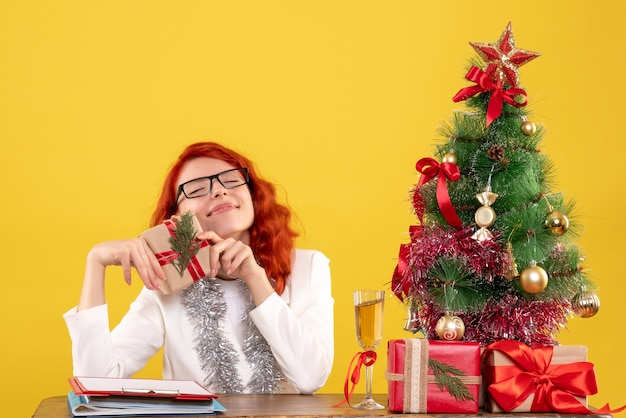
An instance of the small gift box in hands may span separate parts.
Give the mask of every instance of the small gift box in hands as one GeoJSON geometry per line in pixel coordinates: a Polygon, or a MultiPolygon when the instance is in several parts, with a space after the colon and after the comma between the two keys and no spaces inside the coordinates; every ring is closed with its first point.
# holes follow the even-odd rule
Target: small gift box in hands
{"type": "Polygon", "coordinates": [[[166,295],[175,293],[191,285],[205,276],[209,270],[209,245],[207,241],[197,240],[196,235],[203,230],[193,212],[188,212],[178,217],[174,217],[165,221],[161,224],[147,230],[139,236],[145,240],[165,272],[166,280],[161,282],[161,292],[166,295]]]}

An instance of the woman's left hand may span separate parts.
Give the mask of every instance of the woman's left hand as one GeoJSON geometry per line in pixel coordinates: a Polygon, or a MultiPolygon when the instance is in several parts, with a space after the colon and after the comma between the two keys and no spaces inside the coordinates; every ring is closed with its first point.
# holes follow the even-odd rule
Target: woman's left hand
{"type": "Polygon", "coordinates": [[[273,290],[264,269],[258,265],[251,248],[247,245],[240,241],[230,238],[223,239],[212,231],[205,231],[198,234],[197,238],[201,240],[207,240],[210,244],[210,273],[211,277],[218,277],[226,279],[239,279],[244,281],[250,290],[256,305],[259,305],[273,290]]]}

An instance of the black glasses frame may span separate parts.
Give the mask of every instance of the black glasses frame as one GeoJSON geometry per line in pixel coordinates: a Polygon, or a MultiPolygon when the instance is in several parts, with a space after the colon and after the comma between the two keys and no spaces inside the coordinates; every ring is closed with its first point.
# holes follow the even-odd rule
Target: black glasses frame
{"type": "Polygon", "coordinates": [[[241,167],[242,168],[237,168],[226,170],[210,176],[196,178],[183,183],[178,186],[176,197],[177,203],[182,193],[187,199],[191,199],[200,197],[205,196],[211,193],[213,188],[213,180],[216,179],[222,187],[227,189],[231,189],[245,185],[250,183],[249,172],[247,168],[241,167]],[[200,195],[191,197],[187,196],[184,190],[184,186],[195,181],[206,179],[210,181],[210,186],[208,192],[205,194],[200,195]],[[241,173],[244,180],[244,183],[234,186],[230,186],[223,183],[222,182],[219,177],[224,174],[232,172],[237,171],[241,173]]]}

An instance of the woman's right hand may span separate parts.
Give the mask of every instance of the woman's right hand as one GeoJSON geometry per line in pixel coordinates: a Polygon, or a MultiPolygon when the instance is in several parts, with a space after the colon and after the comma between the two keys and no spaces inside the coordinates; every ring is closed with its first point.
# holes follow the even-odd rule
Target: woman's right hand
{"type": "Polygon", "coordinates": [[[125,282],[131,285],[131,268],[135,268],[146,287],[151,290],[161,289],[160,280],[165,280],[165,273],[143,238],[136,238],[126,240],[108,241],[95,245],[88,254],[82,291],[77,309],[79,311],[106,303],[105,298],[105,271],[107,266],[122,266],[125,282]]]}
{"type": "Polygon", "coordinates": [[[87,257],[87,263],[96,263],[103,267],[112,266],[121,266],[124,273],[124,279],[130,286],[131,280],[131,267],[135,268],[141,279],[146,287],[151,290],[161,289],[160,281],[165,279],[165,273],[154,255],[143,238],[134,238],[132,239],[113,241],[109,241],[98,244],[92,248],[87,257]]]}
{"type": "Polygon", "coordinates": [[[122,267],[124,279],[130,286],[131,282],[131,268],[135,268],[146,287],[151,290],[157,290],[161,288],[160,281],[165,279],[165,274],[157,259],[151,251],[143,238],[133,238],[135,239],[120,240],[103,242],[96,245],[91,249],[87,257],[88,266],[86,270],[90,270],[90,264],[98,270],[114,265],[122,267]]]}

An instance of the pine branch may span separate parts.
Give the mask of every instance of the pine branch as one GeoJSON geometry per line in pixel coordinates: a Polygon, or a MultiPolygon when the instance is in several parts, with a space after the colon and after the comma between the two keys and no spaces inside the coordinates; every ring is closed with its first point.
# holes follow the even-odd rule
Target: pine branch
{"type": "Polygon", "coordinates": [[[454,367],[430,358],[428,360],[428,368],[433,371],[436,383],[440,390],[446,390],[458,401],[470,400],[471,401],[476,401],[476,400],[468,389],[459,378],[454,376],[464,376],[465,374],[460,370],[454,367]]]}
{"type": "Polygon", "coordinates": [[[429,291],[439,305],[450,311],[464,311],[482,308],[486,302],[488,294],[474,275],[470,272],[462,259],[458,258],[444,257],[440,258],[429,272],[428,277],[432,278],[429,282],[429,291]]]}
{"type": "Polygon", "coordinates": [[[173,230],[175,236],[171,236],[168,241],[171,248],[178,256],[174,259],[171,262],[182,277],[187,267],[200,248],[195,242],[197,232],[194,227],[193,220],[193,212],[186,212],[178,218],[173,219],[175,226],[173,230]]]}

